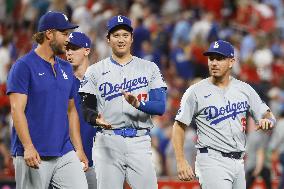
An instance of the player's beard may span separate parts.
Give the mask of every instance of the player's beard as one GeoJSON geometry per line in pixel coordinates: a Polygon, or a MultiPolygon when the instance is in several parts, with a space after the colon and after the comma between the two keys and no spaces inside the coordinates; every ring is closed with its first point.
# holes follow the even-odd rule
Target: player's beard
{"type": "Polygon", "coordinates": [[[65,50],[64,50],[62,45],[61,45],[55,40],[53,40],[50,42],[50,46],[55,56],[56,55],[60,55],[65,54],[65,50]]]}

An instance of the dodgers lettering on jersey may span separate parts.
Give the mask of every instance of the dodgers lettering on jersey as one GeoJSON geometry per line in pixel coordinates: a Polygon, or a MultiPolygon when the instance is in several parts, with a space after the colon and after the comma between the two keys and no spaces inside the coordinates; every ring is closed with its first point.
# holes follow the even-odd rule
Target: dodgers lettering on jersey
{"type": "Polygon", "coordinates": [[[188,88],[182,99],[180,108],[175,119],[189,126],[193,118],[197,126],[197,130],[198,138],[196,148],[210,147],[224,152],[245,151],[246,137],[245,133],[246,125],[246,119],[250,114],[256,122],[263,117],[262,116],[269,108],[260,98],[256,92],[249,85],[234,78],[231,79],[229,85],[226,89],[222,89],[212,84],[209,78],[207,78],[188,88]]]}
{"type": "Polygon", "coordinates": [[[139,77],[132,80],[127,80],[127,78],[124,78],[123,83],[113,84],[109,82],[102,83],[99,87],[99,91],[101,92],[101,97],[105,97],[105,100],[109,101],[112,100],[112,99],[122,95],[121,90],[125,90],[127,92],[131,92],[141,88],[149,86],[148,85],[148,81],[146,77],[139,77]]]}
{"type": "Polygon", "coordinates": [[[98,110],[103,116],[105,120],[111,124],[113,128],[129,127],[142,128],[150,128],[154,126],[151,120],[151,116],[135,108],[127,102],[121,92],[121,90],[134,94],[141,100],[145,101],[149,100],[148,94],[151,89],[155,89],[163,87],[167,87],[161,74],[159,69],[156,64],[133,56],[133,59],[128,63],[124,65],[120,65],[110,58],[105,59],[89,67],[86,72],[84,81],[81,84],[80,92],[95,94],[98,100],[98,110]]]}
{"type": "Polygon", "coordinates": [[[248,111],[250,107],[250,106],[247,101],[231,103],[229,100],[228,103],[226,106],[217,107],[215,106],[209,106],[204,109],[204,115],[206,115],[206,120],[210,122],[210,125],[215,125],[222,121],[227,120],[225,119],[231,118],[234,120],[236,119],[237,115],[248,111]]]}

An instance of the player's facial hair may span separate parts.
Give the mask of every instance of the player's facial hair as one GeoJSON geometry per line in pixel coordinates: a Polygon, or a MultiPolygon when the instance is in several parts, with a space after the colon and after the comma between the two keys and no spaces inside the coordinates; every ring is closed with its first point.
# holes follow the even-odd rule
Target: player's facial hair
{"type": "Polygon", "coordinates": [[[65,52],[60,44],[54,39],[50,42],[50,46],[52,50],[55,55],[60,55],[65,53],[65,52]]]}

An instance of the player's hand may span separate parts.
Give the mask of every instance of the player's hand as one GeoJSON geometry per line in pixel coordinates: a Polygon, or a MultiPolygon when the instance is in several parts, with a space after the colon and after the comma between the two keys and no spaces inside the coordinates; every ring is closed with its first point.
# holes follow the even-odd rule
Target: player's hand
{"type": "Polygon", "coordinates": [[[88,167],[89,163],[88,165],[88,160],[83,150],[76,150],[76,153],[79,159],[83,164],[84,162],[84,165],[83,170],[86,171],[88,170],[89,166],[88,167]]]}
{"type": "Polygon", "coordinates": [[[279,152],[277,150],[273,150],[275,151],[272,151],[271,156],[271,160],[272,162],[276,162],[279,161],[279,152]]]}
{"type": "Polygon", "coordinates": [[[253,172],[252,175],[255,177],[257,177],[260,173],[262,169],[262,167],[256,167],[253,172]]]}
{"type": "Polygon", "coordinates": [[[194,179],[195,177],[195,175],[192,168],[191,167],[188,163],[187,160],[184,159],[182,160],[177,161],[177,166],[178,178],[183,181],[190,181],[194,179]]]}
{"type": "Polygon", "coordinates": [[[24,159],[27,165],[28,166],[32,168],[38,169],[39,167],[40,162],[41,164],[41,159],[38,152],[37,151],[34,147],[35,146],[30,146],[26,148],[25,147],[24,154],[24,159]]]}
{"type": "Polygon", "coordinates": [[[121,90],[121,91],[124,96],[124,97],[128,103],[132,105],[133,107],[138,108],[140,105],[140,103],[137,97],[132,94],[128,92],[126,92],[123,90],[121,90]]]}
{"type": "Polygon", "coordinates": [[[96,125],[104,129],[111,129],[112,128],[110,124],[105,121],[102,115],[103,114],[98,114],[98,117],[96,119],[96,125]]]}
{"type": "Polygon", "coordinates": [[[266,119],[261,119],[259,120],[259,124],[257,126],[256,130],[269,130],[273,129],[274,125],[273,121],[272,121],[269,119],[264,118],[266,119]]]}

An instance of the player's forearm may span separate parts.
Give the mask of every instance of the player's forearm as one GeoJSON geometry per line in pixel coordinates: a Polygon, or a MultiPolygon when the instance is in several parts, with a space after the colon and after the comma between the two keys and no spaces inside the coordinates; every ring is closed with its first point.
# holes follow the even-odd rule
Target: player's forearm
{"type": "Polygon", "coordinates": [[[83,150],[82,142],[80,132],[80,124],[78,114],[76,110],[75,106],[72,107],[70,107],[69,106],[68,111],[69,129],[70,137],[73,145],[76,151],[79,150],[83,150]]]}
{"type": "Polygon", "coordinates": [[[166,109],[166,89],[164,88],[160,88],[156,89],[151,89],[149,93],[149,101],[148,101],[145,102],[141,101],[139,106],[140,107],[136,108],[142,111],[151,115],[163,115],[166,109]]]}
{"type": "Polygon", "coordinates": [[[175,153],[176,159],[178,161],[185,159],[184,152],[184,148],[185,130],[185,125],[180,122],[176,121],[175,122],[173,128],[172,137],[172,141],[175,153]]]}
{"type": "Polygon", "coordinates": [[[13,110],[13,107],[11,110],[13,122],[15,128],[18,136],[22,144],[25,149],[31,147],[33,147],[33,144],[30,135],[29,131],[26,117],[24,113],[25,112],[23,112],[19,110],[13,110]]]}
{"type": "Polygon", "coordinates": [[[148,114],[153,115],[163,115],[165,111],[166,107],[165,102],[163,101],[150,101],[146,102],[140,102],[140,106],[136,109],[138,109],[148,114]]]}
{"type": "Polygon", "coordinates": [[[259,149],[258,149],[256,153],[256,165],[255,169],[262,170],[264,164],[265,158],[265,153],[263,148],[259,149]]]}
{"type": "Polygon", "coordinates": [[[28,125],[25,113],[25,109],[26,101],[27,97],[23,95],[13,93],[9,96],[11,107],[11,113],[13,121],[13,124],[17,133],[18,136],[22,144],[25,149],[31,147],[33,147],[33,144],[30,135],[28,127],[28,125]]]}

